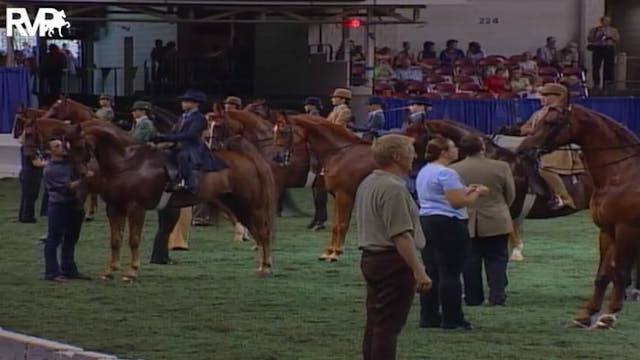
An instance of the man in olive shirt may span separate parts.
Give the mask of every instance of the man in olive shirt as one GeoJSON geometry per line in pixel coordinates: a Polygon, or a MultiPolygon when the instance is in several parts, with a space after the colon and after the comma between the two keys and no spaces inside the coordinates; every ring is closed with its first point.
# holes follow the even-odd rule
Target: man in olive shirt
{"type": "Polygon", "coordinates": [[[134,120],[130,133],[131,136],[135,141],[144,143],[149,141],[150,139],[156,132],[153,122],[149,119],[149,115],[152,111],[152,107],[151,103],[144,101],[135,101],[130,110],[134,120]]]}
{"type": "Polygon", "coordinates": [[[418,210],[401,177],[411,171],[415,154],[412,138],[394,134],[381,137],[374,142],[371,148],[379,168],[362,181],[357,191],[355,205],[358,228],[358,244],[362,252],[361,269],[367,285],[367,298],[366,302],[367,316],[363,345],[363,360],[392,360],[396,358],[397,338],[406,321],[416,290],[420,292],[428,291],[431,286],[431,280],[425,272],[424,265],[418,256],[417,248],[425,247],[425,240],[419,221],[418,210]]]}

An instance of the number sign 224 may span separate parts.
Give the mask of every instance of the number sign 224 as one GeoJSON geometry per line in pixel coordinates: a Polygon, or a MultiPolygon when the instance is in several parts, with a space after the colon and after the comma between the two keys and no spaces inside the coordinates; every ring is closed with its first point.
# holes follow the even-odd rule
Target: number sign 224
{"type": "Polygon", "coordinates": [[[480,17],[478,23],[481,24],[485,25],[492,24],[498,24],[499,22],[499,18],[497,17],[492,17],[494,18],[488,17],[480,17]]]}

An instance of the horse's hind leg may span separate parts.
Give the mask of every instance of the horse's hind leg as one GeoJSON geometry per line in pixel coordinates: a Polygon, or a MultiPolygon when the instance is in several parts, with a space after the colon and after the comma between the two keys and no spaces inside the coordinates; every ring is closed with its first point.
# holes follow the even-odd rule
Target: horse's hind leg
{"type": "Polygon", "coordinates": [[[168,244],[169,236],[178,220],[180,213],[180,208],[165,208],[165,209],[158,211],[158,229],[154,240],[154,244],[150,263],[156,264],[169,264],[171,261],[169,257],[168,244]]]}
{"type": "Polygon", "coordinates": [[[576,316],[570,324],[570,326],[587,327],[591,326],[591,317],[595,314],[599,312],[602,306],[607,287],[611,280],[610,271],[610,266],[613,258],[615,247],[613,235],[600,230],[599,239],[599,251],[600,257],[599,264],[594,285],[594,292],[584,308],[578,312],[576,316]]]}
{"type": "Polygon", "coordinates": [[[85,217],[85,221],[92,221],[94,216],[97,209],[97,194],[90,193],[87,197],[84,204],[84,207],[86,215],[85,217]]]}
{"type": "Polygon", "coordinates": [[[108,204],[106,210],[110,228],[110,248],[111,250],[109,264],[107,268],[98,275],[103,278],[111,278],[114,271],[120,270],[120,248],[126,219],[123,211],[119,208],[108,204]]]}
{"type": "Polygon", "coordinates": [[[139,245],[141,240],[141,235],[146,213],[145,209],[136,205],[132,205],[128,211],[129,235],[130,257],[129,265],[123,274],[122,278],[126,281],[136,279],[138,275],[138,271],[140,267],[139,245]]]}

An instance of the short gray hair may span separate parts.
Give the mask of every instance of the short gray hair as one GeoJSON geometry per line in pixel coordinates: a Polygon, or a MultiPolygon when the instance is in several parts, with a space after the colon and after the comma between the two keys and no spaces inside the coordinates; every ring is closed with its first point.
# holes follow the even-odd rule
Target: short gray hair
{"type": "Polygon", "coordinates": [[[395,160],[394,158],[399,155],[406,155],[407,149],[413,146],[414,139],[408,136],[396,134],[389,134],[374,140],[371,148],[376,162],[380,166],[387,166],[392,164],[395,160]]]}

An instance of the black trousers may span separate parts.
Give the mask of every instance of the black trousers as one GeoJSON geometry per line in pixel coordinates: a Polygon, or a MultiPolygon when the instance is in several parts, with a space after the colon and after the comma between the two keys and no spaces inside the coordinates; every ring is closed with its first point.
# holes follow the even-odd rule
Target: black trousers
{"type": "Polygon", "coordinates": [[[465,321],[462,309],[462,291],[461,276],[470,246],[470,240],[466,221],[446,216],[437,215],[421,216],[421,224],[428,243],[422,252],[422,256],[426,271],[432,280],[432,290],[420,295],[421,310],[420,315],[420,324],[436,324],[440,322],[444,326],[456,327],[465,321]]]}
{"type": "Polygon", "coordinates": [[[81,228],[84,218],[84,212],[81,206],[72,201],[65,203],[50,203],[48,209],[48,236],[45,242],[44,250],[45,268],[45,279],[52,279],[59,275],[63,275],[69,277],[73,277],[79,275],[75,260],[75,247],[80,235],[81,228]],[[60,263],[58,260],[57,251],[60,247],[60,263]]]}
{"type": "Polygon", "coordinates": [[[314,214],[313,221],[317,224],[321,224],[327,221],[328,216],[327,212],[328,194],[325,188],[324,179],[324,175],[318,175],[314,181],[312,187],[312,191],[314,203],[314,214]]]}
{"type": "Polygon", "coordinates": [[[600,70],[602,67],[603,79],[603,87],[610,84],[610,82],[614,81],[615,67],[615,47],[611,46],[596,46],[592,52],[593,78],[594,86],[600,86],[600,70]]]}
{"type": "Polygon", "coordinates": [[[21,187],[21,197],[18,221],[27,223],[36,221],[35,216],[35,204],[38,198],[41,186],[42,178],[42,169],[29,164],[24,164],[20,171],[19,176],[21,187]]]}
{"type": "Polygon", "coordinates": [[[471,241],[471,250],[463,273],[465,294],[465,301],[467,305],[479,305],[484,302],[484,298],[482,274],[482,266],[484,262],[484,265],[489,291],[489,302],[496,304],[503,304],[506,298],[505,291],[505,285],[507,282],[507,277],[506,273],[508,258],[508,234],[503,234],[494,236],[473,238],[471,241]]]}
{"type": "Polygon", "coordinates": [[[362,350],[364,360],[396,360],[397,339],[406,322],[415,294],[415,280],[411,269],[396,251],[379,253],[373,253],[363,252],[361,260],[361,270],[366,282],[367,290],[366,307],[367,315],[362,350]]]}

